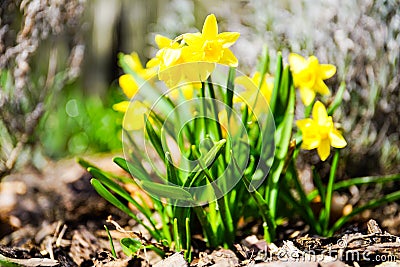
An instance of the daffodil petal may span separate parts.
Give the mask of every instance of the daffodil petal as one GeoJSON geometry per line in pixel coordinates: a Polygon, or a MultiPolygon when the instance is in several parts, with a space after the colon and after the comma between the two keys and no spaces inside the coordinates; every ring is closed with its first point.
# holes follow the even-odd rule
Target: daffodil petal
{"type": "Polygon", "coordinates": [[[133,52],[129,55],[124,55],[124,59],[127,64],[130,68],[136,72],[139,72],[143,70],[143,67],[139,57],[137,53],[135,52],[133,52]]]}
{"type": "Polygon", "coordinates": [[[330,95],[330,91],[329,89],[323,81],[324,80],[318,79],[317,79],[315,83],[315,91],[321,94],[322,95],[330,95]]]}
{"type": "Polygon", "coordinates": [[[163,57],[164,63],[167,67],[172,65],[177,61],[178,61],[181,55],[181,49],[172,49],[166,48],[163,57]]]}
{"type": "Polygon", "coordinates": [[[312,114],[314,120],[320,125],[325,125],[328,119],[328,115],[325,106],[320,101],[316,101],[313,107],[312,114]]]}
{"type": "Polygon", "coordinates": [[[320,77],[324,80],[330,78],[335,75],[336,71],[336,67],[334,65],[328,64],[320,64],[320,77]]]}
{"type": "Polygon", "coordinates": [[[157,45],[159,48],[160,49],[167,47],[170,47],[172,42],[172,40],[167,37],[163,36],[159,34],[158,33],[155,37],[155,41],[157,45]]]}
{"type": "Polygon", "coordinates": [[[318,70],[319,65],[320,67],[318,58],[313,55],[311,56],[307,59],[307,63],[309,67],[310,68],[314,71],[317,72],[318,70]]]}
{"type": "Polygon", "coordinates": [[[214,14],[209,14],[211,15],[208,15],[204,23],[202,30],[202,36],[206,39],[211,40],[216,38],[218,34],[218,26],[216,18],[214,14]]]}
{"type": "Polygon", "coordinates": [[[202,37],[201,33],[188,33],[183,35],[183,38],[186,44],[188,44],[190,46],[200,46],[201,43],[202,45],[202,37]]]}
{"type": "Polygon", "coordinates": [[[130,102],[128,101],[124,101],[114,104],[112,108],[116,111],[125,113],[128,109],[130,102]]]}
{"type": "Polygon", "coordinates": [[[308,127],[309,127],[313,126],[314,122],[312,119],[308,118],[305,119],[299,120],[296,121],[297,128],[298,127],[302,132],[308,127]]]}
{"type": "Polygon", "coordinates": [[[138,85],[134,79],[130,74],[125,74],[119,77],[119,84],[122,89],[124,93],[129,99],[133,97],[137,92],[139,87],[138,86],[138,85]]]}
{"type": "Polygon", "coordinates": [[[156,57],[151,59],[146,63],[146,68],[152,68],[160,65],[160,59],[156,57]]]}
{"type": "Polygon", "coordinates": [[[323,162],[324,161],[327,159],[330,154],[330,144],[329,139],[322,139],[317,149],[318,154],[323,162]]]}
{"type": "Polygon", "coordinates": [[[222,42],[222,47],[224,48],[228,48],[234,44],[239,37],[240,35],[240,33],[236,32],[225,32],[218,34],[217,38],[222,42]]]}
{"type": "Polygon", "coordinates": [[[305,58],[295,53],[290,53],[288,58],[290,67],[292,71],[293,72],[295,73],[300,71],[305,67],[306,63],[306,62],[305,58]]]}
{"type": "Polygon", "coordinates": [[[301,99],[305,106],[309,106],[315,98],[316,92],[311,89],[307,87],[301,87],[299,88],[300,94],[301,99]]]}
{"type": "Polygon", "coordinates": [[[342,135],[338,130],[334,129],[329,133],[329,137],[331,145],[336,148],[342,148],[346,146],[347,144],[346,140],[344,139],[342,135]]]}
{"type": "Polygon", "coordinates": [[[303,149],[307,150],[311,150],[319,147],[320,143],[320,139],[315,135],[316,136],[308,137],[304,139],[304,135],[303,137],[303,141],[301,147],[303,149]]]}
{"type": "Polygon", "coordinates": [[[219,63],[227,65],[231,67],[237,67],[238,65],[238,60],[234,54],[228,49],[223,49],[223,55],[219,62],[219,63]]]}

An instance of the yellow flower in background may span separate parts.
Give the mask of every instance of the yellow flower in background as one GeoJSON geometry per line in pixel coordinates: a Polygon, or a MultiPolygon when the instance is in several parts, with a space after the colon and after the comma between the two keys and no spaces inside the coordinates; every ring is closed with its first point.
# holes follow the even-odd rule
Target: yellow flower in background
{"type": "Polygon", "coordinates": [[[326,160],[330,154],[330,147],[341,148],[345,147],[348,144],[341,134],[334,126],[331,116],[328,116],[325,106],[318,100],[313,106],[312,115],[313,118],[308,118],[296,121],[296,125],[302,133],[303,139],[302,145],[301,147],[306,150],[311,150],[317,148],[318,154],[322,161],[326,160]]]}
{"type": "Polygon", "coordinates": [[[134,96],[135,96],[139,88],[139,86],[132,76],[129,74],[124,74],[119,77],[119,84],[125,95],[130,99],[134,96]]]}
{"type": "Polygon", "coordinates": [[[180,42],[170,39],[167,37],[157,34],[155,37],[155,41],[159,49],[155,57],[147,63],[146,67],[151,68],[157,66],[159,66],[161,70],[179,63],[183,63],[182,57],[182,49],[183,45],[180,42]]]}
{"type": "Polygon", "coordinates": [[[194,33],[188,33],[183,35],[183,39],[188,46],[188,52],[183,55],[186,62],[199,61],[203,61],[224,64],[233,67],[237,67],[238,61],[234,54],[228,48],[234,44],[240,35],[238,32],[226,32],[218,33],[218,26],[216,18],[214,14],[212,14],[207,16],[202,29],[202,32],[194,33]]]}
{"type": "Polygon", "coordinates": [[[147,68],[143,67],[143,66],[137,53],[135,52],[134,52],[129,55],[125,55],[123,56],[124,60],[130,68],[142,78],[146,80],[150,78],[157,73],[156,69],[152,67],[147,68]]]}
{"type": "Polygon", "coordinates": [[[294,83],[295,87],[299,88],[302,101],[306,106],[310,105],[315,98],[317,92],[322,95],[330,95],[329,89],[326,85],[323,80],[330,78],[336,73],[336,66],[329,64],[319,64],[318,60],[315,56],[311,56],[307,59],[306,59],[299,55],[292,52],[289,56],[289,63],[293,76],[294,83]]]}
{"type": "Polygon", "coordinates": [[[124,113],[127,111],[130,103],[130,101],[121,101],[121,102],[114,104],[113,107],[114,110],[117,111],[124,113]]]}
{"type": "Polygon", "coordinates": [[[240,97],[234,95],[233,102],[236,103],[243,102],[243,99],[251,107],[253,108],[253,112],[258,116],[266,107],[266,103],[269,103],[271,97],[274,84],[274,79],[271,75],[266,74],[262,82],[261,81],[261,72],[255,72],[251,78],[247,76],[240,76],[235,79],[235,84],[240,85],[244,87],[245,91],[239,93],[240,97]],[[263,97],[265,101],[262,100],[261,97],[263,97]],[[261,85],[260,87],[260,81],[261,85]]]}
{"type": "Polygon", "coordinates": [[[122,105],[119,107],[123,108],[123,105],[125,105],[125,115],[123,121],[123,128],[128,131],[132,131],[144,129],[144,118],[145,114],[149,111],[148,107],[143,103],[139,101],[134,101],[131,103],[128,101],[124,101],[123,104],[120,103],[115,105],[122,105]]]}
{"type": "Polygon", "coordinates": [[[171,99],[175,100],[179,99],[181,94],[187,100],[192,98],[195,91],[196,90],[201,88],[201,83],[189,83],[182,85],[177,88],[174,89],[169,92],[168,95],[171,99]]]}
{"type": "MultiPolygon", "coordinates": [[[[124,60],[132,71],[136,72],[142,79],[146,80],[152,77],[157,72],[155,68],[144,68],[137,53],[135,51],[129,55],[123,55],[124,60]]],[[[139,89],[139,85],[132,75],[128,74],[124,74],[119,77],[119,84],[122,90],[129,100],[130,99],[135,96],[139,89]]],[[[123,101],[114,105],[113,104],[113,109],[120,112],[126,112],[129,105],[129,101],[123,101]]]]}

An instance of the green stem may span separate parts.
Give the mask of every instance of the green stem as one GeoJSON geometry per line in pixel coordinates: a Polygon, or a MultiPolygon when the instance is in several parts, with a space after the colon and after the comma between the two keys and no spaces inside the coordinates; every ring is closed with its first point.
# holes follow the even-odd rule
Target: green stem
{"type": "Polygon", "coordinates": [[[233,104],[234,86],[234,80],[236,72],[236,69],[231,67],[229,70],[228,76],[227,87],[226,97],[225,102],[227,106],[226,110],[227,112],[227,118],[229,122],[229,118],[230,120],[233,104]]]}
{"type": "Polygon", "coordinates": [[[178,219],[176,218],[174,218],[173,223],[173,229],[175,245],[175,250],[176,252],[180,252],[182,250],[180,237],[178,227],[178,219]]]}
{"type": "Polygon", "coordinates": [[[206,214],[203,208],[199,206],[194,206],[193,209],[203,229],[208,242],[208,245],[213,248],[215,248],[217,244],[216,238],[214,232],[212,231],[212,227],[209,222],[206,214]]]}
{"type": "Polygon", "coordinates": [[[217,200],[218,206],[219,209],[221,214],[222,220],[225,230],[225,242],[229,247],[233,245],[233,239],[235,230],[234,227],[232,217],[227,199],[218,187],[214,182],[214,180],[211,174],[204,164],[201,159],[199,159],[199,163],[201,167],[204,171],[205,176],[206,175],[207,179],[212,186],[217,196],[222,196],[217,200]]]}
{"type": "Polygon", "coordinates": [[[255,201],[257,206],[260,210],[260,213],[262,218],[264,222],[263,229],[264,227],[264,239],[269,243],[273,241],[275,237],[276,225],[275,221],[271,215],[270,210],[268,206],[268,204],[259,192],[253,187],[249,178],[244,172],[240,170],[240,167],[239,167],[235,158],[232,158],[234,164],[239,173],[243,173],[242,180],[244,184],[248,191],[255,201]]]}
{"type": "Polygon", "coordinates": [[[191,237],[190,224],[190,220],[187,216],[185,220],[186,236],[186,246],[185,257],[190,263],[191,261],[191,237]]]}
{"type": "Polygon", "coordinates": [[[206,119],[207,121],[207,108],[206,103],[204,97],[205,99],[205,84],[206,83],[202,82],[202,87],[200,91],[200,96],[202,103],[200,107],[201,108],[200,112],[200,116],[204,117],[201,120],[203,125],[202,129],[206,130],[205,131],[204,135],[208,133],[208,125],[206,119]]]}
{"type": "Polygon", "coordinates": [[[323,219],[323,223],[324,235],[327,232],[329,225],[330,214],[332,202],[333,187],[337,168],[338,164],[339,154],[339,150],[336,150],[333,159],[330,172],[329,179],[326,192],[324,213],[320,213],[324,215],[323,219]]]}
{"type": "Polygon", "coordinates": [[[222,131],[220,126],[218,123],[218,107],[217,107],[215,102],[216,98],[214,88],[211,79],[211,77],[209,77],[207,81],[208,88],[209,90],[210,96],[213,100],[212,101],[212,107],[214,115],[216,130],[217,128],[217,139],[220,140],[222,139],[222,131]]]}

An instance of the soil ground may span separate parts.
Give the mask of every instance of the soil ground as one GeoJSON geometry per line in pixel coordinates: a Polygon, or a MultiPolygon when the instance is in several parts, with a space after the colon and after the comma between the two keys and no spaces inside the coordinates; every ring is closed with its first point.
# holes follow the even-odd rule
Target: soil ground
{"type": "MultiPolygon", "coordinates": [[[[251,225],[254,235],[244,236],[239,239],[234,249],[230,250],[220,248],[213,251],[201,247],[195,248],[193,261],[188,264],[180,253],[172,254],[163,260],[150,251],[143,252],[137,257],[125,257],[117,240],[127,234],[114,230],[115,226],[106,221],[109,215],[120,225],[129,226],[130,230],[137,231],[141,230],[132,220],[98,196],[90,184],[90,175],[73,160],[64,160],[56,163],[50,161],[43,170],[28,168],[9,176],[2,182],[0,190],[0,266],[176,266],[218,267],[227,266],[253,266],[257,267],[286,266],[400,266],[400,247],[398,207],[396,203],[384,207],[378,210],[365,212],[344,229],[341,234],[331,238],[325,238],[307,235],[307,228],[302,222],[288,223],[279,230],[279,240],[273,244],[266,244],[258,233],[259,224],[251,225]],[[115,260],[110,251],[110,245],[104,225],[108,226],[114,239],[115,248],[119,258],[115,260]],[[370,219],[377,219],[379,224],[375,221],[370,219]]],[[[98,166],[110,171],[119,172],[118,168],[113,166],[110,157],[93,158],[98,166]]]]}

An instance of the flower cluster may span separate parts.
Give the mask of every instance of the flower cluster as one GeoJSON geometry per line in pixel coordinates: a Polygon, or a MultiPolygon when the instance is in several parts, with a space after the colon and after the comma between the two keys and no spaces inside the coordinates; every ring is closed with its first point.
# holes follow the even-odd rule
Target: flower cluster
{"type": "MultiPolygon", "coordinates": [[[[317,149],[318,154],[322,161],[326,160],[330,154],[330,146],[337,148],[344,148],[347,144],[340,132],[335,128],[331,116],[328,116],[325,106],[320,101],[316,101],[313,107],[312,114],[313,118],[308,118],[297,121],[296,123],[303,136],[302,148],[308,150],[317,149]]],[[[336,73],[336,67],[330,64],[319,64],[318,60],[315,56],[311,56],[307,59],[292,52],[289,56],[289,62],[295,86],[299,88],[301,99],[305,106],[311,105],[314,101],[317,93],[324,95],[330,95],[329,89],[326,85],[323,80],[330,78],[336,73]]]]}
{"type": "MultiPolygon", "coordinates": [[[[155,35],[155,41],[159,49],[155,57],[148,61],[145,68],[141,63],[137,53],[122,56],[129,68],[145,81],[157,74],[159,79],[165,82],[168,87],[173,88],[168,94],[171,99],[176,100],[181,96],[185,99],[192,99],[195,91],[201,88],[201,82],[206,80],[215,67],[215,63],[223,64],[232,67],[238,67],[238,60],[229,48],[235,43],[240,34],[236,32],[218,32],[218,25],[215,15],[211,14],[206,18],[201,32],[182,34],[173,40],[161,35],[155,35]]],[[[317,93],[324,95],[330,95],[329,89],[323,81],[336,74],[336,67],[330,64],[320,64],[316,56],[311,56],[307,59],[295,53],[291,53],[288,59],[290,68],[293,78],[294,86],[299,89],[301,99],[305,106],[310,106],[315,100],[317,93]]],[[[330,153],[330,146],[341,148],[346,146],[346,142],[334,125],[331,117],[327,115],[325,106],[321,102],[317,101],[314,106],[312,114],[314,119],[308,118],[297,121],[297,125],[303,136],[302,148],[308,150],[317,149],[320,160],[326,160],[330,153]]],[[[233,103],[243,103],[250,107],[257,117],[271,98],[274,85],[274,77],[268,73],[263,75],[259,72],[255,72],[251,77],[241,76],[235,79],[235,85],[245,89],[233,97],[233,103]]],[[[114,105],[115,110],[127,113],[128,108],[133,110],[128,114],[133,118],[125,121],[124,128],[128,130],[138,130],[143,128],[143,116],[149,112],[145,104],[136,100],[131,105],[129,101],[123,101],[114,105]]],[[[131,74],[123,74],[119,79],[119,84],[127,98],[132,99],[139,90],[140,85],[131,74]]],[[[227,116],[221,111],[219,115],[222,125],[228,125],[227,116]]]]}
{"type": "Polygon", "coordinates": [[[155,39],[159,49],[155,57],[148,62],[147,67],[159,66],[159,78],[165,82],[170,88],[182,81],[188,80],[192,81],[197,80],[202,81],[206,80],[214,68],[214,64],[209,63],[218,63],[234,67],[238,67],[238,60],[229,48],[236,42],[240,34],[236,32],[226,32],[218,33],[218,25],[215,15],[211,14],[206,18],[201,32],[193,33],[187,33],[179,36],[173,40],[158,34],[155,39]],[[185,63],[193,63],[196,62],[203,62],[200,65],[192,64],[181,65],[185,63]]]}
{"type": "MultiPolygon", "coordinates": [[[[124,94],[132,100],[115,104],[114,109],[124,112],[124,158],[115,158],[114,162],[130,174],[137,184],[153,197],[147,201],[136,201],[119,182],[130,183],[134,182],[100,170],[86,162],[81,162],[94,177],[91,182],[97,192],[111,203],[130,216],[150,234],[153,240],[143,240],[135,238],[124,238],[120,242],[127,256],[136,255],[140,249],[151,249],[163,257],[166,252],[165,247],[178,252],[183,251],[186,259],[191,260],[193,233],[201,233],[208,247],[233,247],[238,227],[242,222],[263,220],[264,240],[271,243],[275,240],[279,223],[287,216],[298,213],[316,234],[331,236],[354,215],[370,207],[375,207],[377,202],[369,202],[331,224],[332,198],[334,189],[352,186],[371,179],[357,178],[339,186],[335,182],[340,150],[335,151],[331,161],[328,184],[324,185],[322,177],[313,173],[316,189],[307,193],[301,185],[301,177],[295,164],[299,149],[316,150],[322,161],[328,160],[332,148],[343,148],[348,144],[336,127],[331,116],[340,103],[345,87],[344,82],[328,108],[319,100],[320,96],[330,95],[330,90],[324,81],[336,74],[336,66],[320,63],[314,55],[307,58],[291,53],[288,58],[289,64],[284,65],[281,52],[277,54],[274,75],[269,74],[270,57],[266,47],[257,70],[252,76],[238,75],[238,60],[230,49],[240,35],[235,32],[219,33],[215,15],[209,15],[206,19],[201,32],[183,34],[173,39],[158,35],[154,38],[160,51],[144,67],[136,53],[120,56],[120,64],[126,73],[118,79],[124,94]],[[296,87],[304,106],[304,118],[294,123],[296,106],[296,87]],[[312,202],[318,197],[321,209],[316,213],[312,202]],[[127,203],[136,208],[140,217],[130,210],[127,203]],[[217,63],[230,67],[217,69],[217,63]]],[[[387,202],[400,199],[400,190],[382,200],[387,202]]]]}

